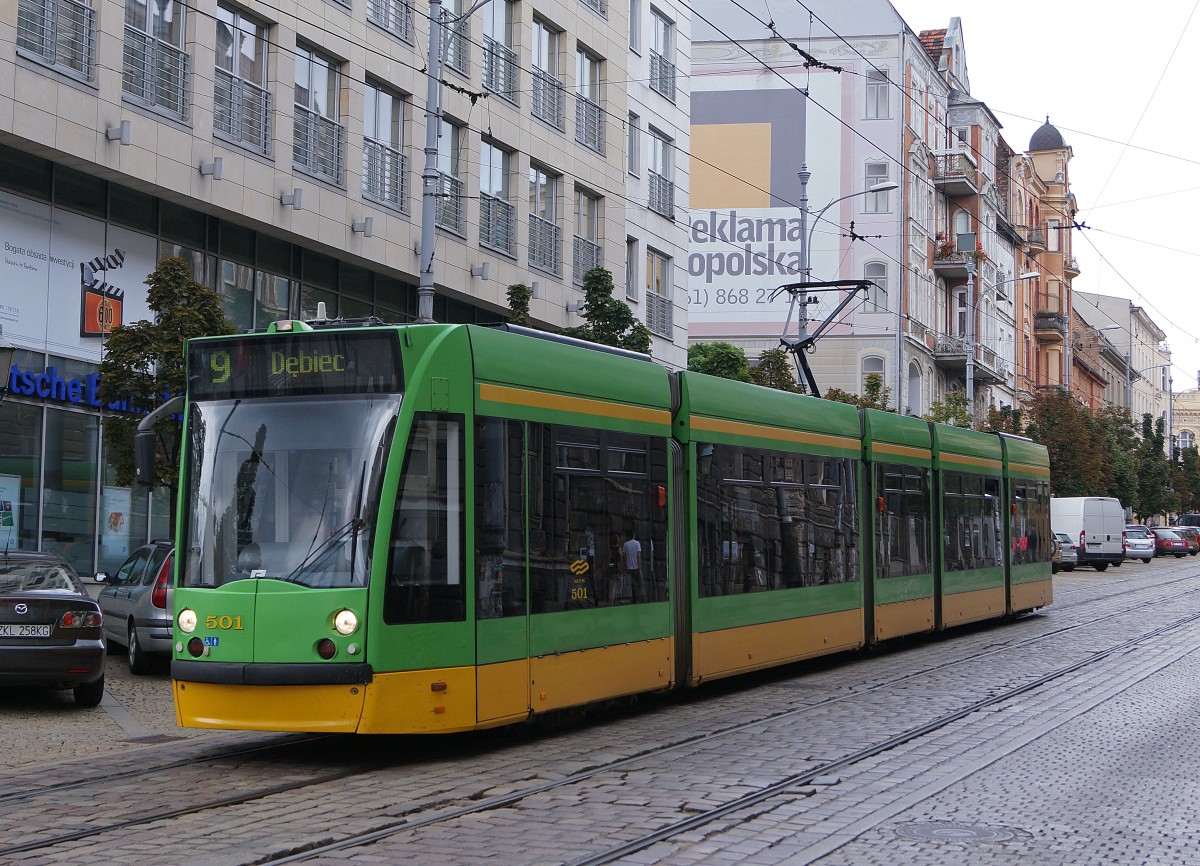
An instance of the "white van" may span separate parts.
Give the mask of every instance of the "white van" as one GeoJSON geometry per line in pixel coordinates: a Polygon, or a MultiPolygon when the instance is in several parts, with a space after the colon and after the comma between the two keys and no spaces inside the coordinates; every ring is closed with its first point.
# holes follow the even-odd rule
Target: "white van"
{"type": "Polygon", "coordinates": [[[1051,523],[1053,532],[1066,534],[1078,543],[1079,565],[1092,565],[1097,571],[1103,571],[1110,563],[1119,566],[1124,558],[1124,542],[1125,520],[1123,508],[1119,500],[1111,497],[1071,497],[1063,498],[1051,497],[1051,523]]]}

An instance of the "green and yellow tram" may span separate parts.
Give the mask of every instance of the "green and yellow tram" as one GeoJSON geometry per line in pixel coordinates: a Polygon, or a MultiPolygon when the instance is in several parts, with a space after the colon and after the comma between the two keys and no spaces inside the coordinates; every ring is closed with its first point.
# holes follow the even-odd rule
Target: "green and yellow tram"
{"type": "Polygon", "coordinates": [[[661,691],[953,625],[1034,610],[1052,600],[1046,450],[1024,439],[977,433],[691,373],[670,373],[640,356],[530,332],[462,325],[360,326],[280,322],[265,333],[191,341],[175,591],[176,639],[172,668],[178,722],[189,727],[374,733],[458,731],[516,723],[533,715],[640,693],[661,691]]]}

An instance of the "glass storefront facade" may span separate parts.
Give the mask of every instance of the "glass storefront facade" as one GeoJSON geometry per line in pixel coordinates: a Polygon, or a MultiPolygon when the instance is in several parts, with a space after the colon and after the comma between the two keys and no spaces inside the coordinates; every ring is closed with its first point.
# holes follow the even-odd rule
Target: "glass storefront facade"
{"type": "MultiPolygon", "coordinates": [[[[0,210],[0,229],[20,245],[25,262],[7,262],[4,279],[19,281],[11,302],[0,296],[0,339],[18,347],[11,371],[0,371],[12,388],[0,404],[0,548],[62,552],[82,574],[114,570],[133,549],[148,540],[171,537],[169,492],[119,487],[102,439],[105,411],[91,399],[103,346],[95,335],[74,336],[81,263],[120,247],[132,252],[118,273],[125,287],[126,323],[144,314],[145,274],[155,257],[180,256],[191,262],[194,278],[219,293],[227,314],[240,330],[260,329],[280,318],[314,318],[321,301],[329,318],[375,317],[385,322],[404,323],[417,318],[416,284],[374,271],[243,225],[235,224],[0,145],[0,193],[11,205],[0,210]]],[[[503,315],[437,295],[434,316],[441,322],[490,323],[503,321],[503,315]]]]}

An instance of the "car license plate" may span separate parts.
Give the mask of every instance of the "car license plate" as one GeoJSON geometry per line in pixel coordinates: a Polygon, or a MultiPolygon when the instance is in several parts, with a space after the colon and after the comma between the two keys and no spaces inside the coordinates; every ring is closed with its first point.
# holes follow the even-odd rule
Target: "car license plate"
{"type": "Polygon", "coordinates": [[[0,637],[51,637],[51,625],[7,624],[0,624],[0,637]]]}

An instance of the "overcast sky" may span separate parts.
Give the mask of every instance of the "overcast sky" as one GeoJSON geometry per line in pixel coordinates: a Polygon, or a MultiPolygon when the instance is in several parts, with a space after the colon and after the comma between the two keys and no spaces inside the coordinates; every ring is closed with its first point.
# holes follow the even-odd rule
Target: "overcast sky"
{"type": "MultiPolygon", "coordinates": [[[[1007,0],[1001,4],[967,0],[892,0],[893,5],[914,31],[946,27],[953,16],[961,18],[972,95],[986,102],[1003,125],[1002,135],[1014,150],[1023,151],[1047,114],[1074,152],[1069,172],[1082,223],[1090,227],[1074,232],[1074,250],[1083,272],[1073,282],[1074,289],[1129,298],[1145,308],[1167,335],[1172,354],[1174,390],[1196,389],[1200,360],[1200,290],[1194,276],[1200,269],[1200,121],[1195,95],[1200,76],[1200,0],[1147,0],[1133,5],[1115,0],[1007,0]]],[[[1123,351],[1124,332],[1111,331],[1105,335],[1123,351]]]]}

